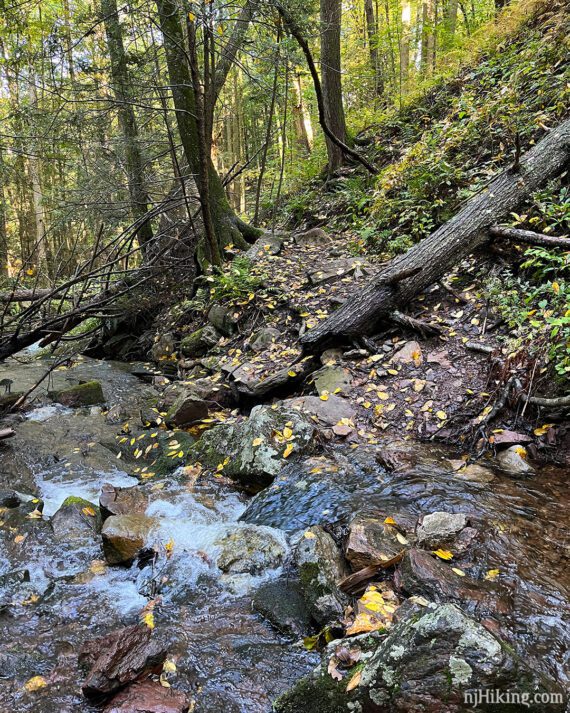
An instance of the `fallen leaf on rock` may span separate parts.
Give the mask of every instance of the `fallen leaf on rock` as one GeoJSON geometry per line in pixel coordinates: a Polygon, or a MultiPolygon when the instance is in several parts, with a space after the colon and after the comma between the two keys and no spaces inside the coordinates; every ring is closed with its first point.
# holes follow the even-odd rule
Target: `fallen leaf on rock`
{"type": "Polygon", "coordinates": [[[555,424],[545,424],[533,430],[533,433],[537,436],[541,436],[548,432],[555,424]]]}
{"type": "Polygon", "coordinates": [[[494,580],[498,577],[500,573],[500,569],[490,569],[492,570],[488,570],[485,576],[485,580],[493,581],[494,580]]]}
{"type": "Polygon", "coordinates": [[[466,576],[464,572],[461,569],[457,568],[453,567],[455,568],[452,568],[452,571],[457,574],[457,575],[462,577],[466,576]]]}
{"type": "Polygon", "coordinates": [[[286,458],[288,458],[291,453],[293,452],[294,448],[293,444],[291,443],[289,443],[286,447],[283,453],[283,457],[286,458]]]}
{"type": "Polygon", "coordinates": [[[38,675],[29,679],[24,685],[24,689],[29,692],[35,692],[47,686],[47,682],[43,676],[38,675]]]}
{"type": "Polygon", "coordinates": [[[327,670],[333,679],[341,681],[344,675],[339,671],[337,667],[338,665],[338,661],[334,655],[329,661],[328,665],[327,670]]]}
{"type": "Polygon", "coordinates": [[[316,536],[313,532],[309,531],[307,531],[304,533],[304,537],[307,539],[312,539],[316,538],[316,536]]]}
{"type": "Polygon", "coordinates": [[[454,557],[453,556],[452,552],[442,549],[438,549],[431,552],[438,557],[443,560],[450,560],[454,557]]]}
{"type": "Polygon", "coordinates": [[[95,517],[96,513],[96,512],[93,507],[87,506],[82,509],[82,512],[86,515],[91,517],[95,517]]]}
{"type": "Polygon", "coordinates": [[[362,674],[362,670],[358,670],[352,677],[347,685],[346,690],[348,692],[352,690],[358,686],[360,682],[362,674]]]}
{"type": "Polygon", "coordinates": [[[385,518],[384,523],[385,524],[393,525],[397,525],[396,521],[391,517],[389,516],[385,518]]]}
{"type": "Polygon", "coordinates": [[[429,605],[429,602],[425,597],[417,595],[416,595],[409,597],[409,601],[417,604],[421,606],[426,607],[429,605]]]}
{"type": "Polygon", "coordinates": [[[257,438],[256,438],[252,441],[252,445],[253,447],[257,447],[261,445],[263,442],[263,438],[259,437],[257,438]]]}

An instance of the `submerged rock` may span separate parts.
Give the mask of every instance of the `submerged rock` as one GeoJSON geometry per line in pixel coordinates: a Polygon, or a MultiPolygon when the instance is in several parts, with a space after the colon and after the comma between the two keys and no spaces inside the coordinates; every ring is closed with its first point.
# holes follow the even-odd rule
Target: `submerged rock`
{"type": "Polygon", "coordinates": [[[153,519],[140,514],[132,514],[130,515],[113,515],[106,519],[101,532],[103,540],[103,548],[106,560],[110,564],[130,564],[145,546],[154,523],[153,519]]]}
{"type": "Polygon", "coordinates": [[[258,574],[268,569],[275,568],[282,564],[287,553],[287,547],[283,538],[279,538],[268,528],[244,527],[237,530],[230,532],[217,540],[215,544],[222,549],[216,561],[218,567],[225,573],[241,574],[243,573],[258,574]]]}
{"type": "Polygon", "coordinates": [[[522,445],[514,445],[497,455],[497,460],[501,469],[512,475],[530,475],[535,472],[534,468],[527,462],[527,451],[522,445]]]}
{"type": "MultiPolygon", "coordinates": [[[[555,685],[544,681],[496,637],[452,604],[444,604],[422,609],[412,606],[385,638],[363,635],[350,640],[351,647],[361,650],[359,667],[350,669],[340,681],[333,678],[327,671],[329,658],[334,654],[335,644],[329,645],[322,664],[276,701],[274,708],[277,713],[341,713],[394,711],[409,713],[433,711],[439,713],[459,713],[472,708],[466,703],[466,693],[472,692],[475,705],[477,691],[493,690],[525,692],[531,701],[533,693],[557,690],[555,685]],[[361,673],[351,691],[345,690],[357,672],[361,673]]],[[[543,705],[523,709],[537,711],[563,711],[563,706],[543,705]]]]}
{"type": "Polygon", "coordinates": [[[92,640],[85,644],[80,655],[80,662],[90,666],[90,670],[82,686],[82,692],[87,698],[96,699],[109,695],[135,680],[152,672],[159,672],[166,657],[166,647],[154,637],[149,626],[135,625],[115,631],[108,635],[92,640]]]}
{"type": "Polygon", "coordinates": [[[189,455],[206,467],[217,468],[218,464],[223,464],[223,473],[247,486],[258,487],[268,485],[287,462],[285,453],[291,460],[307,450],[312,440],[315,429],[300,412],[291,409],[281,408],[276,409],[263,405],[252,408],[249,418],[234,424],[222,424],[205,432],[191,450],[189,455]],[[291,433],[286,439],[283,434],[286,428],[291,433]]]}
{"type": "Polygon", "coordinates": [[[315,526],[308,529],[301,538],[295,553],[295,560],[298,568],[301,588],[307,607],[312,617],[319,625],[323,626],[341,618],[347,601],[345,595],[339,590],[337,583],[348,574],[343,558],[332,537],[319,526],[315,526]]]}
{"type": "Polygon", "coordinates": [[[113,697],[104,709],[102,713],[182,713],[188,710],[189,700],[183,692],[162,686],[159,682],[150,680],[142,680],[133,683],[113,697]]]}
{"type": "Polygon", "coordinates": [[[68,407],[76,407],[96,405],[106,402],[100,382],[92,380],[63,389],[55,391],[48,392],[48,397],[52,400],[68,407]]]}

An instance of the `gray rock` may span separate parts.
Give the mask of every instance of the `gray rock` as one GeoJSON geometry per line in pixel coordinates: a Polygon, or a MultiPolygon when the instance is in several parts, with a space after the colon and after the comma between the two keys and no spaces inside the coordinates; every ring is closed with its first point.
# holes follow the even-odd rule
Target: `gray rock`
{"type": "Polygon", "coordinates": [[[251,348],[256,352],[262,352],[270,347],[279,340],[281,334],[278,329],[271,327],[265,327],[256,332],[251,343],[251,348]]]}
{"type": "Polygon", "coordinates": [[[323,366],[340,362],[343,357],[343,350],[339,348],[331,348],[324,351],[321,355],[320,359],[323,366]]]}
{"type": "Polygon", "coordinates": [[[189,456],[210,468],[216,468],[219,464],[224,463],[223,473],[247,486],[256,487],[268,485],[287,462],[306,452],[312,440],[315,430],[313,425],[298,411],[282,407],[275,408],[260,405],[253,408],[248,418],[234,424],[223,424],[206,431],[190,451],[189,456]],[[278,437],[285,427],[292,431],[292,436],[288,441],[278,437]],[[293,450],[287,459],[282,456],[289,444],[293,445],[293,450]]]}
{"type": "Polygon", "coordinates": [[[180,350],[183,355],[190,358],[195,358],[203,356],[218,343],[220,336],[216,329],[212,325],[208,324],[183,338],[180,343],[180,350]]]}
{"type": "Polygon", "coordinates": [[[102,485],[99,503],[101,515],[104,520],[114,515],[144,514],[149,503],[149,499],[147,495],[141,491],[139,487],[132,487],[128,488],[116,487],[109,483],[106,483],[102,485]]]}
{"type": "Polygon", "coordinates": [[[391,361],[396,364],[413,364],[417,366],[423,362],[423,354],[420,345],[415,341],[409,341],[394,354],[391,361]]]}
{"type": "Polygon", "coordinates": [[[147,543],[154,521],[153,519],[140,514],[132,514],[130,515],[120,515],[108,517],[102,527],[103,548],[106,559],[109,564],[130,564],[147,543]]]}
{"type": "Polygon", "coordinates": [[[498,454],[497,459],[499,465],[501,469],[511,475],[517,476],[522,475],[530,475],[535,472],[534,468],[530,465],[526,459],[526,449],[520,445],[513,445],[504,451],[498,454]]]}
{"type": "Polygon", "coordinates": [[[417,535],[418,541],[428,547],[437,548],[453,539],[467,524],[467,518],[465,514],[459,513],[436,512],[424,516],[420,525],[417,530],[417,535]]]}
{"type": "Polygon", "coordinates": [[[101,528],[101,516],[98,506],[82,498],[71,496],[66,499],[50,520],[55,537],[59,541],[79,543],[93,541],[101,528]]]}
{"type": "Polygon", "coordinates": [[[228,337],[234,334],[237,329],[237,321],[236,319],[228,308],[218,304],[213,304],[208,312],[207,318],[212,325],[224,336],[228,337]]]}
{"type": "Polygon", "coordinates": [[[319,246],[330,247],[332,241],[329,235],[322,228],[316,227],[294,236],[295,244],[302,247],[308,247],[319,246]]]}
{"type": "MultiPolygon", "coordinates": [[[[383,522],[387,516],[382,513],[375,516],[363,514],[357,515],[350,524],[345,553],[347,559],[350,563],[353,570],[357,571],[372,564],[392,559],[408,546],[404,541],[410,542],[407,536],[402,536],[399,528],[383,522]],[[401,541],[397,538],[400,534],[401,541]]],[[[400,527],[405,518],[394,518],[400,527]]],[[[413,519],[408,523],[413,527],[413,519]]]]}
{"type": "Polygon", "coordinates": [[[340,366],[330,365],[326,365],[313,374],[313,382],[317,392],[320,395],[326,392],[332,395],[336,393],[337,389],[344,393],[348,392],[352,381],[352,377],[349,370],[340,366]]]}
{"type": "MultiPolygon", "coordinates": [[[[466,693],[499,688],[502,694],[508,691],[527,692],[531,701],[534,692],[558,691],[557,685],[543,679],[495,636],[451,603],[425,608],[409,607],[386,637],[363,635],[350,640],[351,646],[360,649],[362,666],[359,684],[347,694],[346,688],[354,673],[354,669],[349,670],[342,680],[336,681],[327,671],[328,663],[338,644],[330,643],[321,665],[276,701],[274,708],[277,713],[353,713],[357,711],[397,711],[401,713],[416,713],[420,711],[436,711],[440,713],[458,713],[471,708],[465,701],[466,693]]],[[[527,709],[535,712],[562,711],[564,706],[538,705],[527,709]]]]}
{"type": "Polygon", "coordinates": [[[308,276],[309,282],[314,285],[332,282],[348,275],[353,275],[356,277],[369,272],[369,266],[363,258],[352,257],[354,258],[340,258],[333,260],[328,260],[322,263],[318,267],[309,269],[308,276]]]}
{"type": "Polygon", "coordinates": [[[282,564],[288,550],[284,537],[278,537],[275,531],[265,528],[246,526],[229,533],[218,539],[215,544],[222,549],[216,560],[217,565],[224,573],[239,574],[259,574],[268,569],[274,569],[282,564]]]}
{"type": "Polygon", "coordinates": [[[170,359],[176,350],[176,344],[174,336],[172,333],[166,333],[159,336],[158,340],[151,346],[150,354],[153,361],[157,362],[170,359]]]}
{"type": "Polygon", "coordinates": [[[298,544],[295,554],[295,559],[299,572],[301,588],[307,607],[311,615],[318,624],[323,626],[341,618],[347,601],[346,597],[338,588],[337,583],[348,574],[343,558],[332,537],[319,526],[313,526],[304,532],[298,544]]]}
{"type": "Polygon", "coordinates": [[[302,412],[316,417],[318,421],[322,426],[331,427],[338,423],[341,419],[348,419],[354,421],[356,417],[356,413],[349,400],[343,398],[331,393],[326,401],[321,400],[319,396],[307,396],[286,400],[283,403],[292,408],[301,410],[302,412]]]}
{"type": "Polygon", "coordinates": [[[165,419],[166,425],[179,427],[207,418],[209,411],[209,403],[202,397],[198,394],[196,389],[188,388],[182,391],[168,411],[165,419]]]}
{"type": "Polygon", "coordinates": [[[245,255],[247,258],[253,262],[266,255],[276,255],[280,253],[283,245],[283,236],[276,233],[267,233],[258,239],[248,250],[245,255]]]}

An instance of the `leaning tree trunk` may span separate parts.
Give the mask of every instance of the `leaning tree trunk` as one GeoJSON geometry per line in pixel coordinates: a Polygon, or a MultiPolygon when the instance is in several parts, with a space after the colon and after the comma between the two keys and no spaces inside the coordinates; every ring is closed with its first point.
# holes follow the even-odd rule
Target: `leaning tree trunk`
{"type": "Polygon", "coordinates": [[[361,292],[350,298],[324,322],[304,335],[300,341],[306,351],[313,351],[341,339],[372,334],[381,321],[390,319],[392,313],[441,277],[458,262],[488,240],[490,228],[503,216],[514,210],[535,190],[549,179],[562,173],[570,163],[570,119],[549,133],[521,158],[518,170],[508,169],[495,178],[484,190],[472,198],[458,214],[427,238],[393,261],[367,284],[361,292]]]}

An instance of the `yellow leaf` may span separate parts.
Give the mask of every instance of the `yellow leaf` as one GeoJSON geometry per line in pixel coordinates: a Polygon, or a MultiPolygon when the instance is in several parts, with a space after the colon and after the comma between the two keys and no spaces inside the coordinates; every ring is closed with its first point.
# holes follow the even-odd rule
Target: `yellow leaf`
{"type": "Polygon", "coordinates": [[[555,282],[552,282],[552,290],[557,294],[558,294],[560,290],[560,286],[559,283],[555,282]]]}
{"type": "Polygon", "coordinates": [[[255,438],[252,442],[252,446],[254,447],[257,447],[261,445],[263,442],[263,438],[261,437],[257,437],[259,438],[255,438]]]}
{"type": "Polygon", "coordinates": [[[515,452],[523,459],[527,457],[527,452],[525,448],[521,446],[518,446],[515,448],[515,452]]]}
{"type": "Polygon", "coordinates": [[[171,537],[169,540],[164,546],[166,557],[168,560],[171,556],[173,551],[174,545],[174,541],[171,537]]]}
{"type": "Polygon", "coordinates": [[[292,429],[286,426],[283,430],[282,434],[283,434],[284,439],[288,440],[292,438],[293,434],[293,433],[292,429]]]}
{"type": "Polygon", "coordinates": [[[170,659],[166,659],[163,665],[163,671],[167,673],[172,673],[176,672],[177,668],[175,662],[170,659]]]}
{"type": "Polygon", "coordinates": [[[24,689],[29,692],[34,692],[39,690],[47,686],[47,682],[43,676],[38,676],[31,677],[24,685],[24,689]]]}
{"type": "Polygon", "coordinates": [[[447,413],[442,410],[440,410],[436,412],[436,416],[441,420],[446,420],[447,418],[447,413]]]}
{"type": "Polygon", "coordinates": [[[443,560],[450,560],[454,557],[453,556],[452,552],[442,549],[438,549],[431,552],[438,557],[443,560]]]}
{"type": "Polygon", "coordinates": [[[457,568],[452,568],[452,571],[457,574],[457,575],[462,577],[466,576],[464,572],[461,569],[457,568]]]}
{"type": "Polygon", "coordinates": [[[196,19],[196,15],[193,13],[192,12],[188,12],[188,18],[190,22],[194,22],[196,19]]]}
{"type": "Polygon", "coordinates": [[[84,507],[82,510],[83,513],[88,516],[95,517],[96,513],[96,512],[93,507],[87,506],[89,507],[84,507]]]}
{"type": "Polygon", "coordinates": [[[154,629],[155,625],[154,619],[154,615],[152,611],[146,611],[142,618],[142,623],[144,623],[148,628],[153,629],[154,629]]]}
{"type": "Polygon", "coordinates": [[[324,401],[327,401],[329,397],[329,395],[328,391],[322,391],[324,392],[320,395],[320,399],[324,401]]]}
{"type": "Polygon", "coordinates": [[[541,436],[545,434],[548,430],[554,426],[554,424],[545,424],[541,426],[534,429],[534,434],[538,436],[541,436]]]}
{"type": "Polygon", "coordinates": [[[304,533],[304,537],[307,539],[312,539],[316,538],[316,536],[313,532],[309,531],[307,531],[304,533]]]}
{"type": "Polygon", "coordinates": [[[286,458],[291,454],[294,449],[294,447],[292,443],[289,443],[286,447],[283,453],[283,457],[286,458]]]}
{"type": "Polygon", "coordinates": [[[384,521],[384,524],[395,525],[397,524],[395,520],[392,517],[388,516],[390,517],[386,517],[384,521]]]}
{"type": "Polygon", "coordinates": [[[488,580],[492,581],[496,579],[500,573],[499,569],[490,569],[492,570],[488,570],[485,576],[485,579],[488,580]]]}
{"type": "Polygon", "coordinates": [[[401,533],[397,532],[396,534],[396,538],[400,544],[404,545],[408,545],[410,543],[409,542],[401,533]]]}
{"type": "Polygon", "coordinates": [[[297,376],[296,372],[292,370],[288,371],[288,376],[292,378],[293,378],[297,376]]]}
{"type": "Polygon", "coordinates": [[[347,685],[346,690],[348,692],[352,690],[358,686],[360,682],[362,673],[362,670],[358,670],[352,677],[347,685]]]}

